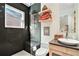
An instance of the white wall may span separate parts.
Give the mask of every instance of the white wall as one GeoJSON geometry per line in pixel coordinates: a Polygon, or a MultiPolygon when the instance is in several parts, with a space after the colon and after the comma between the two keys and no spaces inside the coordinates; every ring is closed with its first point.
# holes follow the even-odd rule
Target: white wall
{"type": "Polygon", "coordinates": [[[77,15],[76,13],[77,17],[77,25],[76,28],[77,26],[77,31],[78,39],[79,41],[79,5],[78,3],[76,7],[77,15]]]}
{"type": "MultiPolygon", "coordinates": [[[[65,15],[66,14],[70,14],[71,10],[73,13],[73,8],[71,9],[67,9],[69,10],[65,12],[65,11],[61,13],[63,14],[60,13],[59,4],[53,3],[42,3],[41,6],[42,6],[41,9],[45,4],[47,6],[52,10],[53,14],[52,15],[53,19],[52,20],[54,21],[50,22],[41,22],[41,43],[45,43],[48,44],[48,42],[54,39],[54,35],[61,32],[59,30],[60,28],[60,21],[59,16],[65,15]],[[43,34],[44,30],[42,29],[46,26],[50,26],[50,36],[44,36],[44,32],[43,34]]],[[[78,4],[78,8],[76,4],[75,7],[74,7],[77,12],[77,24],[76,29],[77,27],[76,31],[77,30],[76,34],[77,33],[78,40],[79,38],[79,22],[78,24],[79,20],[79,15],[78,17],[79,13],[79,6],[78,4]]]]}
{"type": "Polygon", "coordinates": [[[41,8],[45,5],[49,7],[52,11],[52,15],[53,19],[52,20],[54,21],[50,22],[41,22],[41,43],[45,43],[48,44],[48,42],[52,40],[53,38],[54,40],[54,34],[58,33],[59,31],[59,21],[58,14],[59,16],[58,12],[59,14],[58,4],[54,4],[53,2],[53,4],[49,3],[45,3],[44,5],[42,2],[41,6],[43,6],[41,8]],[[46,26],[49,26],[50,28],[50,36],[44,36],[44,32],[43,34],[44,30],[42,29],[46,26]]]}

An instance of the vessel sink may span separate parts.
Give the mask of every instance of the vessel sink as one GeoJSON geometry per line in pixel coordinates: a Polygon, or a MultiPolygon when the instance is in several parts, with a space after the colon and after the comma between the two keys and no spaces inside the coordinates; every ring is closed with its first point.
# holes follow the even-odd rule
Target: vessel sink
{"type": "Polygon", "coordinates": [[[73,45],[71,46],[75,45],[79,45],[79,41],[78,40],[70,39],[63,38],[59,38],[58,41],[61,43],[68,45],[73,45]]]}

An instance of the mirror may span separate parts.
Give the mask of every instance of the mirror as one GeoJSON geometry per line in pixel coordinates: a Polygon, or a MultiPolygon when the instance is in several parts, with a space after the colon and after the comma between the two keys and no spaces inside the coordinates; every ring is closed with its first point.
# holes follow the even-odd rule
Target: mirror
{"type": "Polygon", "coordinates": [[[68,15],[65,15],[60,17],[60,31],[62,32],[66,32],[67,31],[73,33],[77,32],[76,31],[76,19],[73,17],[76,17],[72,14],[68,15]]]}
{"type": "Polygon", "coordinates": [[[68,38],[71,37],[75,39],[77,38],[77,28],[76,29],[77,25],[76,25],[77,24],[77,18],[76,17],[77,17],[77,14],[76,15],[77,11],[75,7],[75,4],[64,4],[60,7],[60,11],[59,12],[60,12],[60,16],[59,19],[61,20],[59,22],[60,22],[60,32],[63,33],[65,37],[68,37],[68,38]],[[65,5],[66,7],[69,7],[69,9],[68,8],[67,9],[64,6],[65,5]],[[69,7],[69,6],[71,6],[69,7]],[[71,7],[71,8],[70,7],[71,7]]]}
{"type": "Polygon", "coordinates": [[[68,24],[68,15],[64,15],[66,16],[61,16],[60,19],[60,31],[63,32],[67,31],[66,28],[66,27],[68,24]]]}
{"type": "Polygon", "coordinates": [[[63,13],[60,17],[60,32],[66,32],[67,31],[72,33],[76,33],[76,20],[77,22],[76,17],[76,11],[74,10],[75,11],[71,11],[69,14],[69,12],[63,15],[63,13]]]}

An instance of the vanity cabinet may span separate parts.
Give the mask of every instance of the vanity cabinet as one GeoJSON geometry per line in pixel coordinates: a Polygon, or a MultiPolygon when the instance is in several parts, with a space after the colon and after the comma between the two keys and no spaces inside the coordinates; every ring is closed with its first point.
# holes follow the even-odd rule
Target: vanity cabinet
{"type": "Polygon", "coordinates": [[[60,45],[58,42],[49,42],[49,56],[52,56],[53,54],[53,53],[63,56],[79,56],[79,51],[78,46],[76,50],[76,48],[72,48],[60,45]]]}

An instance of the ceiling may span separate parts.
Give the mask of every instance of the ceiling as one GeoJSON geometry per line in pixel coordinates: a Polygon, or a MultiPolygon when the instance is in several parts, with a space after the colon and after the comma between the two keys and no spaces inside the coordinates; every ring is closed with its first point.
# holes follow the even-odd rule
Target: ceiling
{"type": "MultiPolygon", "coordinates": [[[[59,5],[60,9],[65,10],[72,8],[73,8],[74,4],[75,3],[59,3],[59,5]]],[[[30,6],[34,4],[35,3],[22,3],[25,5],[29,7],[30,6]]]]}
{"type": "Polygon", "coordinates": [[[22,3],[25,5],[29,7],[35,3],[22,3]]]}
{"type": "MultiPolygon", "coordinates": [[[[75,3],[58,3],[59,9],[61,14],[64,10],[65,11],[70,10],[74,8],[75,3]]],[[[25,5],[29,7],[35,3],[22,3],[25,5]]],[[[52,2],[52,4],[53,4],[53,3],[52,2]]]]}

